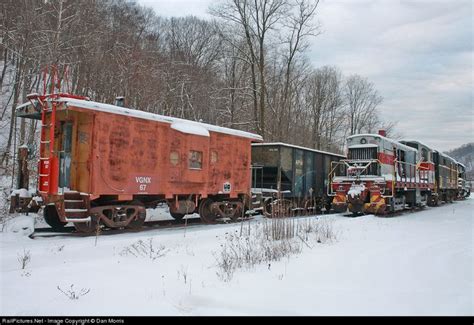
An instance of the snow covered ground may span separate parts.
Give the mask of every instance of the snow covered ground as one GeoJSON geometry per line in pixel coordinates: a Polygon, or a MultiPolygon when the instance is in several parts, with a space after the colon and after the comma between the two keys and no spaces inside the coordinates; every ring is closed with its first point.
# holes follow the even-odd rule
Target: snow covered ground
{"type": "Polygon", "coordinates": [[[473,208],[474,198],[392,218],[379,218],[371,215],[355,218],[332,215],[319,217],[330,222],[337,235],[337,241],[305,247],[302,253],[281,261],[258,266],[250,270],[238,270],[229,282],[222,281],[217,275],[216,255],[226,233],[240,230],[240,224],[208,226],[197,225],[182,229],[159,229],[136,233],[103,236],[95,237],[60,237],[31,239],[18,233],[0,233],[0,315],[287,315],[473,315],[473,208]],[[162,257],[135,256],[123,253],[139,240],[148,243],[151,239],[156,252],[164,253],[162,257]],[[23,270],[18,259],[29,254],[31,259],[23,270]],[[69,299],[67,290],[75,292],[80,299],[69,299]]]}

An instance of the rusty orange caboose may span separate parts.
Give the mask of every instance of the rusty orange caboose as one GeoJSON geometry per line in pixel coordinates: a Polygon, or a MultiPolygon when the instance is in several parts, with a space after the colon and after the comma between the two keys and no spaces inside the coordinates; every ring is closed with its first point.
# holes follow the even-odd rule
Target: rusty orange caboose
{"type": "Polygon", "coordinates": [[[259,135],[232,129],[139,111],[117,106],[90,101],[86,98],[66,94],[42,95],[33,94],[28,96],[31,103],[20,106],[17,115],[21,117],[41,119],[40,159],[38,170],[38,191],[43,200],[45,220],[55,229],[59,229],[71,221],[79,231],[87,232],[95,230],[100,223],[112,228],[141,228],[146,216],[146,208],[151,208],[162,202],[167,202],[172,216],[180,220],[184,215],[198,212],[203,222],[210,223],[222,217],[235,219],[242,214],[247,203],[250,186],[251,143],[263,141],[259,135]]]}

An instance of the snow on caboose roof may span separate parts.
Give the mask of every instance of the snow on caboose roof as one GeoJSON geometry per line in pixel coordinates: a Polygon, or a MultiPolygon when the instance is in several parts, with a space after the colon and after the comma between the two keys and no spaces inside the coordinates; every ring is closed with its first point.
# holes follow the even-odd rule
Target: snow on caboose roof
{"type": "Polygon", "coordinates": [[[263,141],[263,138],[259,135],[248,132],[222,127],[204,123],[178,118],[161,115],[137,110],[118,106],[91,101],[77,99],[71,98],[61,97],[56,101],[63,102],[70,106],[115,114],[126,116],[161,122],[168,123],[174,125],[173,128],[181,132],[206,136],[204,129],[208,131],[227,134],[240,137],[249,138],[258,141],[263,141]]]}
{"type": "Polygon", "coordinates": [[[283,146],[290,147],[298,149],[306,150],[329,155],[338,156],[344,158],[346,158],[347,157],[339,154],[328,152],[300,146],[290,144],[279,142],[273,142],[271,143],[253,143],[252,146],[270,146],[268,145],[277,146],[283,146]]]}
{"type": "Polygon", "coordinates": [[[358,137],[369,137],[367,136],[373,137],[377,137],[393,144],[407,151],[413,151],[417,152],[418,150],[416,149],[403,144],[395,140],[382,136],[378,134],[357,134],[355,135],[350,136],[346,139],[350,139],[358,137]]]}

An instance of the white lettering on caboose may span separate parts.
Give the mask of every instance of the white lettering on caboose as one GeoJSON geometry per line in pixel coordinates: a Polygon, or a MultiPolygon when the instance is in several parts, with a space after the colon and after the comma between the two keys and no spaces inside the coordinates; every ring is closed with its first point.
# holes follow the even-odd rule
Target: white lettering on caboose
{"type": "Polygon", "coordinates": [[[142,184],[151,184],[151,177],[135,177],[137,183],[142,184]]]}
{"type": "Polygon", "coordinates": [[[151,184],[152,182],[152,178],[150,177],[144,177],[137,176],[135,177],[136,183],[140,184],[139,185],[139,189],[141,193],[142,192],[146,191],[147,187],[146,183],[147,184],[151,184]]]}

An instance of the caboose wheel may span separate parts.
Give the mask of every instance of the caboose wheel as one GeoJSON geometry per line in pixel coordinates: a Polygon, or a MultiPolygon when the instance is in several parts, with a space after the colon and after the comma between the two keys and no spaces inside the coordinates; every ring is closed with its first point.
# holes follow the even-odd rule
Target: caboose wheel
{"type": "Polygon", "coordinates": [[[77,232],[84,233],[88,233],[88,234],[96,232],[98,227],[98,222],[97,218],[93,217],[91,217],[91,221],[89,222],[78,222],[74,223],[74,227],[76,228],[77,232]]]}
{"type": "Polygon", "coordinates": [[[47,224],[55,231],[63,231],[65,226],[68,223],[62,222],[59,218],[59,216],[56,207],[53,205],[48,205],[44,208],[43,213],[44,219],[47,224]]]}
{"type": "Polygon", "coordinates": [[[217,219],[217,215],[212,211],[211,206],[213,202],[214,201],[208,198],[202,201],[201,202],[199,206],[199,214],[201,219],[204,223],[209,224],[215,223],[216,219],[217,219]]]}
{"type": "Polygon", "coordinates": [[[183,219],[185,215],[183,214],[178,213],[174,213],[170,211],[170,214],[175,220],[179,221],[183,219]]]}
{"type": "MultiPolygon", "coordinates": [[[[141,209],[138,211],[137,212],[137,217],[128,224],[126,228],[131,229],[138,230],[142,228],[144,223],[145,223],[146,217],[146,210],[143,206],[143,209],[141,209]]],[[[141,204],[135,204],[138,205],[144,206],[141,204]]]]}

